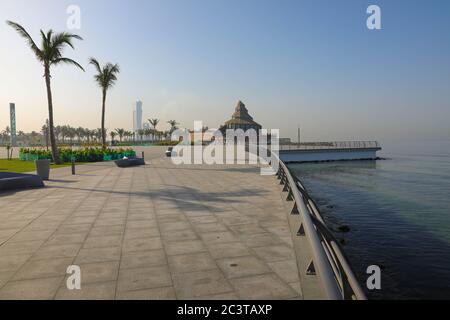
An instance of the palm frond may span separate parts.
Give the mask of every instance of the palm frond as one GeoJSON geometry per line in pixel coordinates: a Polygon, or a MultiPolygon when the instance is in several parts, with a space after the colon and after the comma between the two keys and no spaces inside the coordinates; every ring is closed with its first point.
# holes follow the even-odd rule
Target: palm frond
{"type": "Polygon", "coordinates": [[[116,64],[114,65],[110,63],[105,64],[103,67],[100,64],[95,58],[90,58],[90,64],[93,64],[95,66],[97,73],[94,78],[98,85],[105,91],[114,86],[117,79],[117,75],[120,71],[119,65],[116,64]]]}
{"type": "Polygon", "coordinates": [[[61,48],[61,46],[65,44],[69,45],[73,50],[74,48],[72,41],[73,39],[82,40],[83,40],[80,36],[73,34],[65,32],[64,32],[53,35],[51,38],[51,42],[53,47],[57,48],[61,48]]]}
{"type": "Polygon", "coordinates": [[[48,42],[50,42],[52,38],[53,32],[53,30],[51,29],[47,31],[47,33],[46,38],[48,42]]]}
{"type": "Polygon", "coordinates": [[[22,37],[26,39],[30,47],[35,54],[36,56],[40,57],[41,55],[41,51],[35,43],[31,36],[29,34],[25,29],[24,27],[23,27],[19,24],[8,20],[6,23],[17,31],[22,37]]]}
{"type": "Polygon", "coordinates": [[[61,63],[71,64],[74,65],[84,71],[85,71],[83,67],[78,63],[75,61],[71,59],[62,57],[63,58],[58,58],[52,61],[51,64],[54,65],[61,63]]]}
{"type": "Polygon", "coordinates": [[[98,73],[101,73],[101,67],[99,63],[95,58],[91,57],[89,59],[89,64],[90,64],[94,65],[98,73]]]}

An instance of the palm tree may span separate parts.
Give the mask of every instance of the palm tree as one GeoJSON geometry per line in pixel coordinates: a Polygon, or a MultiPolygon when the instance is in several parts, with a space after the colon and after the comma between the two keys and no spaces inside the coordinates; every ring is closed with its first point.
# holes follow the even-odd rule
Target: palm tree
{"type": "Polygon", "coordinates": [[[144,129],[144,133],[146,137],[146,141],[153,133],[154,135],[154,130],[150,128],[146,128],[148,129],[144,129]]]}
{"type": "Polygon", "coordinates": [[[178,124],[177,121],[173,120],[170,120],[167,122],[171,127],[169,131],[171,135],[175,130],[179,129],[177,127],[178,124]]]}
{"type": "Polygon", "coordinates": [[[48,149],[48,128],[47,124],[44,124],[41,129],[42,134],[44,137],[45,144],[46,146],[47,151],[48,149]]]}
{"type": "Polygon", "coordinates": [[[26,40],[39,62],[41,62],[44,68],[44,75],[46,84],[49,116],[49,125],[50,137],[53,161],[58,164],[62,163],[58,153],[54,132],[53,113],[53,104],[51,86],[51,67],[63,63],[74,65],[84,71],[83,67],[75,61],[71,59],[62,56],[62,52],[65,47],[69,46],[74,49],[72,42],[73,39],[82,40],[80,36],[66,32],[54,33],[51,29],[45,34],[42,30],[40,31],[42,40],[42,48],[39,48],[26,30],[21,25],[11,21],[7,21],[7,24],[13,28],[26,40]]]}
{"type": "Polygon", "coordinates": [[[89,146],[91,140],[90,129],[86,128],[85,127],[84,132],[85,136],[87,141],[86,141],[89,146]]]}
{"type": "Polygon", "coordinates": [[[152,126],[155,132],[156,132],[156,128],[160,121],[159,119],[148,119],[149,122],[152,126]]]}
{"type": "Polygon", "coordinates": [[[164,131],[162,134],[165,139],[169,139],[170,141],[171,136],[171,132],[169,131],[164,131]]]}
{"type": "Polygon", "coordinates": [[[128,140],[130,141],[131,139],[134,143],[135,139],[135,134],[137,133],[130,131],[126,131],[124,135],[129,138],[128,140]]]}
{"type": "Polygon", "coordinates": [[[65,144],[65,138],[68,134],[68,129],[66,125],[62,126],[61,127],[60,132],[62,139],[62,143],[65,144]]]}
{"type": "Polygon", "coordinates": [[[102,147],[106,149],[106,142],[105,119],[105,108],[107,91],[114,86],[117,79],[117,75],[120,71],[118,64],[114,64],[108,63],[102,67],[101,67],[99,62],[94,58],[90,57],[89,63],[95,66],[97,73],[94,78],[97,83],[102,90],[102,120],[101,124],[102,134],[102,147]]]}
{"type": "Polygon", "coordinates": [[[112,131],[110,133],[111,139],[111,143],[113,143],[116,135],[116,132],[112,131]]]}
{"type": "Polygon", "coordinates": [[[81,127],[77,127],[79,128],[75,129],[75,133],[77,137],[78,141],[78,144],[81,145],[82,139],[85,135],[85,129],[81,127]]]}
{"type": "Polygon", "coordinates": [[[70,140],[70,144],[72,145],[73,144],[73,140],[76,135],[76,131],[75,128],[68,126],[67,131],[67,135],[70,140]]]}
{"type": "MultiPolygon", "coordinates": [[[[61,126],[58,126],[54,127],[54,134],[57,141],[59,141],[59,137],[61,132],[61,126]]],[[[49,127],[48,129],[48,137],[49,135],[49,127]]]]}
{"type": "Polygon", "coordinates": [[[125,134],[125,130],[120,128],[119,129],[115,129],[116,133],[120,136],[119,137],[120,142],[122,142],[122,140],[125,134]]]}
{"type": "Polygon", "coordinates": [[[102,141],[103,133],[104,132],[102,128],[98,128],[94,130],[96,139],[97,143],[98,142],[102,141]]]}
{"type": "Polygon", "coordinates": [[[137,130],[137,133],[140,138],[141,142],[143,139],[143,137],[145,133],[145,130],[144,129],[141,129],[137,130]]]}
{"type": "Polygon", "coordinates": [[[94,143],[96,138],[96,130],[89,130],[89,134],[91,141],[91,143],[94,143]]]}
{"type": "Polygon", "coordinates": [[[9,136],[11,132],[10,128],[8,125],[3,132],[6,137],[10,137],[9,136]]]}

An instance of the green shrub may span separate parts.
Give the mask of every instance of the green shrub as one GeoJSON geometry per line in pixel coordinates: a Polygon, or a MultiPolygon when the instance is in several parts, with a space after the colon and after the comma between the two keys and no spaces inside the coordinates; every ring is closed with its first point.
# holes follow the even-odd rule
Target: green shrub
{"type": "MultiPolygon", "coordinates": [[[[135,151],[129,148],[125,149],[124,148],[112,149],[105,149],[94,147],[90,147],[71,150],[73,149],[67,148],[58,148],[61,159],[65,162],[69,162],[73,159],[77,162],[98,162],[116,160],[125,157],[135,157],[136,155],[135,151]]],[[[32,161],[44,159],[52,160],[52,156],[51,151],[45,149],[21,148],[19,154],[19,159],[25,161],[32,161]]]]}

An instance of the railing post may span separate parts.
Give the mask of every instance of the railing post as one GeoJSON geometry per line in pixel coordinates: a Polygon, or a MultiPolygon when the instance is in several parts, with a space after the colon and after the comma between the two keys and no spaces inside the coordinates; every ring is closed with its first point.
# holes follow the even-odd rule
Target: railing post
{"type": "Polygon", "coordinates": [[[313,260],[310,261],[312,262],[310,262],[306,271],[306,274],[309,275],[316,275],[316,272],[313,260]]]}
{"type": "Polygon", "coordinates": [[[303,225],[303,224],[302,222],[297,233],[297,236],[305,236],[305,231],[303,225]]]}

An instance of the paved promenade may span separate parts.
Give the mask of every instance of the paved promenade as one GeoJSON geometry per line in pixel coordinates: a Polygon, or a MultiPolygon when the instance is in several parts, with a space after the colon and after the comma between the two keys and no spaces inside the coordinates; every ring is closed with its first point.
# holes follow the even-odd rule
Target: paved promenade
{"type": "Polygon", "coordinates": [[[168,158],[154,157],[144,167],[120,169],[109,163],[78,166],[76,176],[70,176],[70,167],[51,171],[53,180],[43,189],[0,194],[0,299],[301,299],[301,293],[296,260],[279,184],[275,177],[260,176],[258,167],[242,166],[174,166],[168,158]],[[69,265],[79,265],[81,269],[81,290],[67,290],[66,285],[66,270],[69,265]]]}

